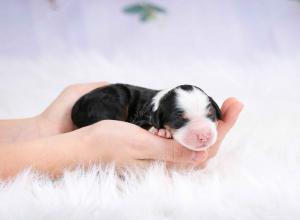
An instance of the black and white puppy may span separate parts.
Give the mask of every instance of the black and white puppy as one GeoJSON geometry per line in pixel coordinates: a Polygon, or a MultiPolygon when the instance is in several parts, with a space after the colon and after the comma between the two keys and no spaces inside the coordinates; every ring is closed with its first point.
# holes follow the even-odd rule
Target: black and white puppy
{"type": "Polygon", "coordinates": [[[78,128],[90,125],[99,121],[107,119],[125,121],[135,124],[160,136],[168,138],[172,137],[177,141],[188,148],[197,151],[205,149],[215,143],[217,138],[217,120],[221,119],[221,112],[216,102],[198,87],[190,85],[181,85],[171,89],[159,90],[155,90],[124,84],[113,84],[93,90],[81,97],[75,104],[72,110],[72,119],[74,123],[78,128]]]}

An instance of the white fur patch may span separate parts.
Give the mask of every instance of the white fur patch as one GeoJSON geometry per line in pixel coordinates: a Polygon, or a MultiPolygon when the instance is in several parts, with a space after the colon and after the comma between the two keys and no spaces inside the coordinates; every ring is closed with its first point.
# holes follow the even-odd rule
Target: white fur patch
{"type": "Polygon", "coordinates": [[[187,91],[180,88],[175,90],[177,94],[177,106],[182,109],[183,109],[184,113],[184,117],[188,118],[189,122],[183,127],[178,129],[174,131],[173,137],[180,143],[188,148],[192,150],[204,150],[216,142],[217,136],[216,124],[210,120],[207,116],[208,111],[207,106],[209,103],[209,99],[207,95],[203,92],[197,88],[193,88],[193,90],[187,91]],[[191,139],[195,139],[199,134],[208,132],[212,135],[208,142],[205,143],[205,147],[201,146],[201,143],[197,141],[191,141],[191,139]],[[196,135],[190,135],[194,133],[196,135]]]}
{"type": "Polygon", "coordinates": [[[173,89],[171,88],[167,89],[162,90],[155,95],[152,100],[153,107],[153,111],[156,111],[158,109],[160,101],[164,95],[165,95],[171,90],[173,89]]]}
{"type": "MultiPolygon", "coordinates": [[[[199,124],[199,121],[195,123],[191,122],[188,122],[186,126],[183,126],[183,127],[176,130],[175,131],[173,134],[173,138],[181,144],[185,146],[187,148],[191,150],[197,151],[201,151],[205,150],[215,143],[217,139],[217,133],[216,124],[208,119],[202,123],[201,124],[201,120],[199,124]],[[195,146],[195,144],[188,143],[184,140],[186,140],[186,136],[190,134],[189,133],[193,132],[193,129],[197,130],[197,126],[199,129],[204,123],[208,129],[206,130],[209,130],[211,134],[211,138],[206,144],[206,146],[202,147],[195,146]]],[[[199,133],[201,133],[201,129],[200,128],[199,133]]]]}
{"type": "Polygon", "coordinates": [[[206,117],[206,116],[208,112],[207,108],[206,108],[209,103],[209,100],[207,95],[200,90],[195,88],[192,89],[194,90],[188,91],[184,90],[180,88],[179,88],[175,90],[177,94],[177,106],[185,111],[185,117],[191,118],[195,118],[195,117],[199,118],[206,117]]]}

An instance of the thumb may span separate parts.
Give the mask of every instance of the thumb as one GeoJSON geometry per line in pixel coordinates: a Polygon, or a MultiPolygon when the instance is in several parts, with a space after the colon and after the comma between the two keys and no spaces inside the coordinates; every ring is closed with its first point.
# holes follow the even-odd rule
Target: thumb
{"type": "Polygon", "coordinates": [[[224,134],[225,134],[233,127],[237,120],[239,115],[243,108],[243,104],[237,100],[235,98],[234,102],[232,99],[232,101],[227,107],[225,111],[224,109],[223,115],[223,119],[224,120],[220,121],[220,126],[218,126],[219,133],[224,134]]]}

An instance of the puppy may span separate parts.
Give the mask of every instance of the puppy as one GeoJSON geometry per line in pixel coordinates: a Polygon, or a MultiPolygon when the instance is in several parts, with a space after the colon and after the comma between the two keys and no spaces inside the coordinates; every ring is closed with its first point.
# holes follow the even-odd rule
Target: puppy
{"type": "Polygon", "coordinates": [[[167,138],[173,137],[174,139],[189,149],[197,151],[204,150],[216,142],[217,136],[217,120],[221,120],[221,112],[216,102],[201,89],[195,86],[189,85],[181,85],[171,89],[159,90],[155,90],[124,84],[112,84],[107,86],[95,89],[80,98],[73,107],[71,116],[74,123],[78,128],[92,124],[102,120],[108,119],[124,121],[135,124],[157,135],[167,138]]]}

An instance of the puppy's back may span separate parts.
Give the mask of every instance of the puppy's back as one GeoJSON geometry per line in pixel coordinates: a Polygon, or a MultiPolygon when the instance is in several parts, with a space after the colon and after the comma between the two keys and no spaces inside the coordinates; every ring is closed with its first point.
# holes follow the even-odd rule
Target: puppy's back
{"type": "Polygon", "coordinates": [[[112,84],[107,86],[96,89],[90,92],[83,96],[77,101],[73,107],[71,117],[73,122],[78,128],[90,125],[99,121],[108,119],[132,122],[137,119],[135,117],[145,104],[150,103],[152,98],[159,91],[136,86],[125,84],[112,84]]]}
{"type": "Polygon", "coordinates": [[[115,120],[119,120],[126,121],[127,117],[127,108],[129,100],[129,95],[125,88],[118,84],[113,84],[104,87],[98,88],[90,92],[83,96],[77,101],[73,107],[71,117],[73,122],[78,128],[90,125],[99,121],[107,119],[115,120]]]}

